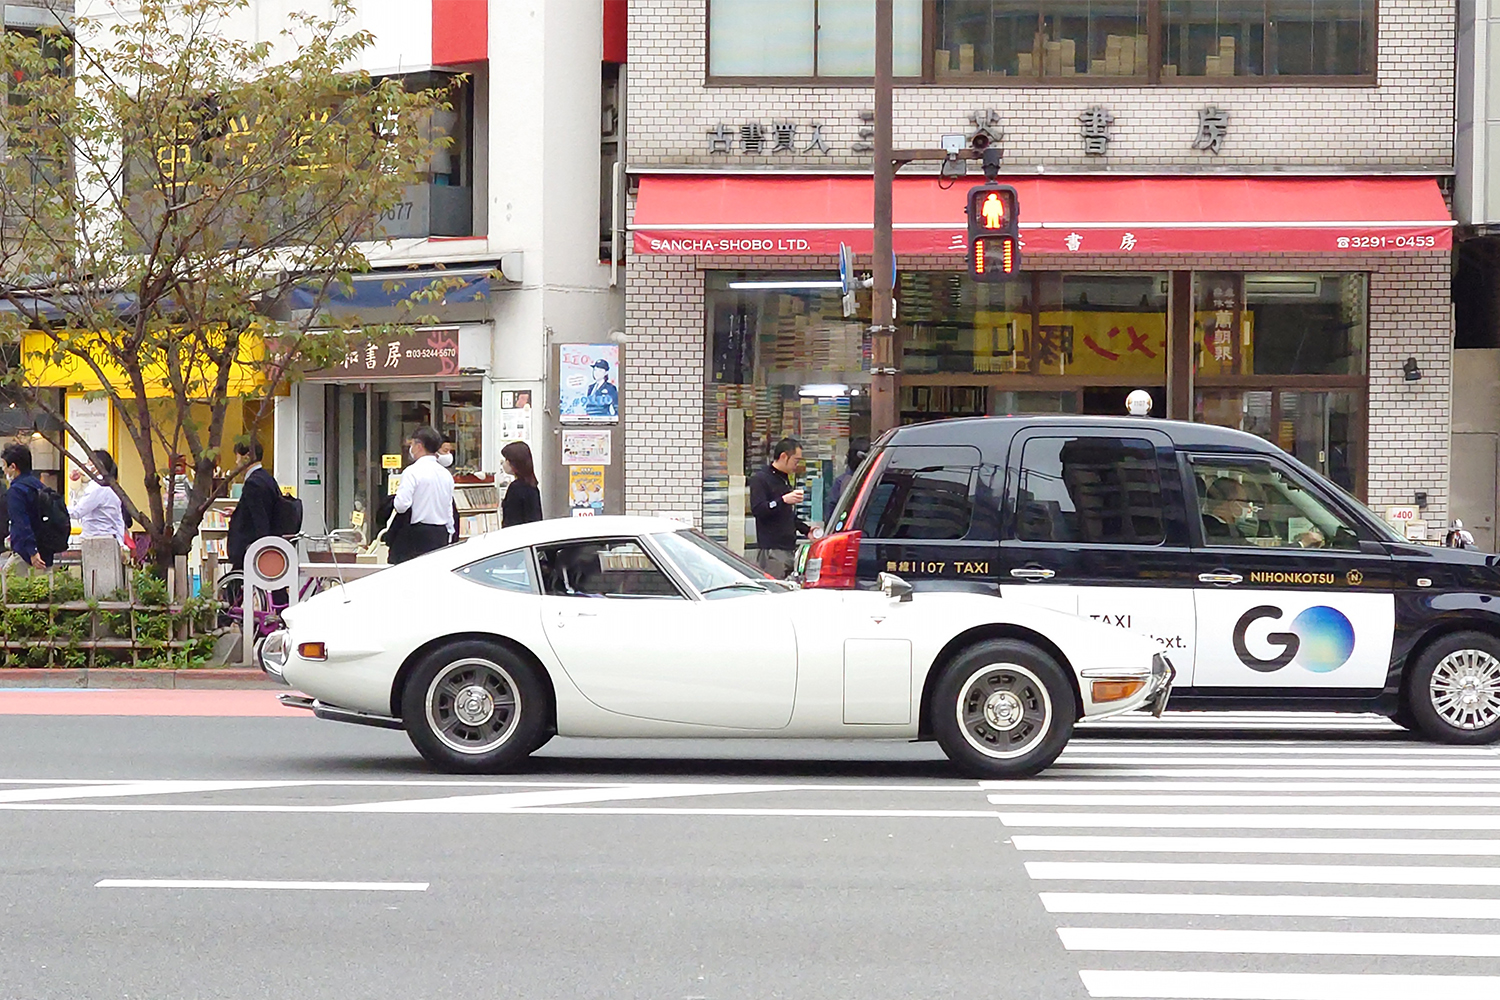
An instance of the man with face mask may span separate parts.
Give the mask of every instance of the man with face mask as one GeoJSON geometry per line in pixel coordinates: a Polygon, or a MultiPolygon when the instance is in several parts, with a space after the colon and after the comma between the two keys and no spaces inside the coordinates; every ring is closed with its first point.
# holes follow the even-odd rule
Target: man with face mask
{"type": "Polygon", "coordinates": [[[450,544],[455,532],[453,477],[437,458],[442,446],[442,437],[434,427],[424,426],[415,431],[409,443],[409,452],[413,460],[402,472],[394,503],[394,518],[387,536],[390,564],[399,563],[450,544]]]}
{"type": "Polygon", "coordinates": [[[442,444],[437,456],[438,463],[444,467],[451,470],[455,462],[455,443],[451,435],[443,435],[442,444]]]}

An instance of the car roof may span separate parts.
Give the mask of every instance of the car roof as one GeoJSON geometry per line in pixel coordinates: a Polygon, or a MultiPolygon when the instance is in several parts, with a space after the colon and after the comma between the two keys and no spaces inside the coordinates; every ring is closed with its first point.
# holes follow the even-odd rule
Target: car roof
{"type": "Polygon", "coordinates": [[[907,426],[896,429],[883,443],[896,446],[968,444],[983,448],[1006,445],[1015,434],[1024,429],[1047,428],[1127,433],[1149,431],[1167,435],[1176,447],[1218,450],[1251,451],[1264,454],[1282,454],[1279,448],[1261,438],[1243,431],[1203,423],[1147,418],[1069,415],[956,418],[907,426]]]}
{"type": "Polygon", "coordinates": [[[683,522],[662,517],[620,515],[556,518],[505,528],[479,536],[474,541],[488,550],[498,552],[518,547],[561,542],[577,539],[624,535],[642,535],[681,530],[691,527],[683,522]]]}

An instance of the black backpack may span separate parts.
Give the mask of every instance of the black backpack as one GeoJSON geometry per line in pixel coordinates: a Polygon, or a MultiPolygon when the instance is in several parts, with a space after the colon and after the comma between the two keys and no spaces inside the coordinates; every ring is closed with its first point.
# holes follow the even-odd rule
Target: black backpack
{"type": "Polygon", "coordinates": [[[303,519],[303,505],[301,500],[280,493],[275,507],[272,526],[274,534],[285,537],[296,535],[301,531],[303,519]]]}
{"type": "Polygon", "coordinates": [[[35,533],[38,551],[50,555],[67,549],[71,533],[71,520],[65,499],[56,491],[43,485],[37,492],[37,529],[35,533]]]}

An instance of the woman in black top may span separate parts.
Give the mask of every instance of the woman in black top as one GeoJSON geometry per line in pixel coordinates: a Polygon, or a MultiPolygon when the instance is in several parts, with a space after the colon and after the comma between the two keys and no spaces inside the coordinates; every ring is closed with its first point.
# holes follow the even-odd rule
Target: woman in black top
{"type": "Polygon", "coordinates": [[[506,445],[501,451],[505,471],[514,477],[514,481],[508,486],[501,505],[502,527],[509,527],[542,520],[543,516],[537,478],[534,472],[532,455],[528,445],[523,442],[517,441],[506,445]]]}

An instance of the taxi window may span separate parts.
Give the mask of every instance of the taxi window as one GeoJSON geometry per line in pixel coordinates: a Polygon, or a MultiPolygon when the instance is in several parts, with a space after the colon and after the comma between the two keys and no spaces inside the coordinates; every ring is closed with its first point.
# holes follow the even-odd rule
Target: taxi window
{"type": "Polygon", "coordinates": [[[860,527],[866,537],[880,539],[956,540],[968,537],[975,512],[971,489],[980,461],[979,450],[969,447],[896,447],[888,449],[887,458],[869,492],[869,498],[859,515],[860,527]]]}
{"type": "Polygon", "coordinates": [[[1236,459],[1198,456],[1191,459],[1206,545],[1214,546],[1251,545],[1270,548],[1357,550],[1360,544],[1354,528],[1283,470],[1269,463],[1236,459]]]}
{"type": "Polygon", "coordinates": [[[1139,545],[1155,546],[1165,543],[1164,505],[1155,449],[1148,440],[1110,437],[1031,437],[1023,445],[1016,497],[1016,538],[1021,541],[1139,545]]]}
{"type": "Polygon", "coordinates": [[[683,598],[677,587],[636,541],[627,539],[595,539],[570,543],[538,547],[537,554],[544,593],[553,596],[621,598],[683,598]]]}

